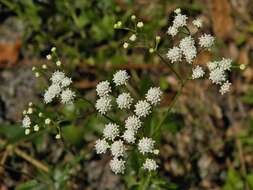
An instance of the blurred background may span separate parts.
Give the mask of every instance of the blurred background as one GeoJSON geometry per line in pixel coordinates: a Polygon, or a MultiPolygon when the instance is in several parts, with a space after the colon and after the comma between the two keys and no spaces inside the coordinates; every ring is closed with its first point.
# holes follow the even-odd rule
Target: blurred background
{"type": "MultiPolygon", "coordinates": [[[[159,176],[153,183],[167,183],[153,189],[230,190],[253,190],[253,68],[251,63],[253,58],[253,0],[245,0],[103,0],[0,0],[0,190],[13,189],[52,189],[113,190],[134,189],[137,176],[129,175],[121,177],[111,173],[108,164],[109,156],[97,156],[93,151],[94,142],[101,134],[103,120],[96,115],[87,112],[87,105],[79,101],[76,108],[53,105],[49,111],[57,110],[72,122],[66,123],[62,130],[67,147],[55,139],[53,135],[44,130],[26,137],[20,125],[22,112],[30,101],[41,104],[40,99],[42,95],[43,83],[37,82],[31,70],[34,65],[38,67],[47,62],[45,57],[50,51],[51,47],[55,46],[68,73],[73,79],[75,88],[88,99],[95,100],[96,95],[94,89],[98,81],[110,78],[116,69],[127,69],[138,82],[138,90],[143,93],[151,85],[159,85],[165,93],[162,105],[166,107],[179,87],[174,75],[160,63],[159,59],[141,48],[124,50],[121,45],[129,36],[128,32],[113,30],[114,23],[120,20],[126,24],[133,13],[143,22],[150,39],[159,34],[164,42],[168,39],[166,32],[174,10],[179,7],[192,19],[199,16],[204,22],[203,31],[217,36],[215,54],[203,53],[194,63],[204,64],[213,56],[231,57],[236,64],[246,64],[246,69],[242,71],[238,69],[233,70],[229,77],[233,84],[231,92],[223,96],[220,95],[217,88],[204,80],[189,82],[185,88],[166,124],[160,141],[159,176]],[[81,119],[75,120],[77,112],[85,114],[81,119]],[[49,183],[47,188],[41,184],[49,183]]],[[[179,67],[180,72],[184,74],[184,68],[179,67]]]]}

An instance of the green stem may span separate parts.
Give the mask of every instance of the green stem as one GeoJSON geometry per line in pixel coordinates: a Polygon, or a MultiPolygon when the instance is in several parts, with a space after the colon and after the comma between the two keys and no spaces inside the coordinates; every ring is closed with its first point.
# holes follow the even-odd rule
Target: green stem
{"type": "MultiPolygon", "coordinates": [[[[81,97],[77,97],[80,98],[82,100],[83,100],[90,104],[93,108],[94,109],[96,110],[96,108],[94,104],[89,100],[85,98],[81,97]]],[[[108,120],[114,123],[119,124],[119,123],[107,115],[103,114],[102,116],[108,120]]]]}
{"type": "Polygon", "coordinates": [[[143,178],[145,179],[143,184],[141,184],[140,190],[147,190],[149,186],[151,177],[151,173],[149,173],[147,177],[148,178],[143,178]]]}
{"type": "Polygon", "coordinates": [[[153,135],[154,135],[161,130],[161,128],[166,119],[170,113],[171,110],[174,106],[182,92],[183,89],[185,85],[189,79],[187,78],[186,80],[182,82],[180,89],[180,91],[179,89],[175,95],[174,95],[170,104],[165,114],[162,119],[158,125],[156,129],[153,133],[153,135]]]}
{"type": "Polygon", "coordinates": [[[155,52],[164,64],[166,64],[170,69],[176,76],[178,79],[179,81],[180,79],[180,83],[183,84],[184,81],[183,80],[177,71],[173,68],[171,64],[166,61],[159,52],[155,51],[155,52]]]}

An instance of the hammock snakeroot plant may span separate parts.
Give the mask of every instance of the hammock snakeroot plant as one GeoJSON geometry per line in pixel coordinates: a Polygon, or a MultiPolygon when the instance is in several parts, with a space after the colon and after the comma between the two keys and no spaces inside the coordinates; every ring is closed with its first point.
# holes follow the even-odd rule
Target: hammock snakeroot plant
{"type": "MultiPolygon", "coordinates": [[[[232,60],[228,58],[224,58],[199,65],[193,64],[195,58],[203,51],[211,51],[216,38],[209,34],[199,34],[199,31],[203,26],[202,20],[198,18],[188,23],[188,17],[178,9],[174,11],[174,19],[171,26],[168,27],[166,38],[171,38],[173,42],[170,47],[166,49],[166,53],[161,53],[160,46],[162,40],[160,36],[155,37],[155,43],[151,43],[146,40],[143,33],[144,23],[137,20],[136,16],[132,15],[130,19],[134,27],[125,27],[120,20],[114,26],[115,29],[120,29],[129,31],[129,37],[122,43],[125,49],[139,47],[147,49],[152,54],[160,58],[161,62],[165,64],[175,75],[179,82],[180,87],[160,120],[156,125],[155,131],[148,137],[143,130],[146,117],[149,117],[161,101],[163,93],[159,87],[150,87],[143,98],[137,99],[128,88],[130,80],[130,74],[125,70],[119,70],[113,76],[112,81],[106,80],[99,82],[96,87],[97,99],[95,103],[85,99],[100,115],[108,120],[103,129],[103,135],[100,139],[96,140],[94,147],[97,154],[104,154],[110,151],[111,157],[109,164],[112,171],[116,174],[124,174],[127,168],[128,152],[134,151],[138,151],[138,156],[142,158],[142,164],[141,169],[151,172],[157,170],[158,164],[155,159],[159,153],[159,148],[152,137],[162,130],[161,128],[187,82],[192,80],[208,78],[214,84],[219,85],[219,91],[222,95],[230,91],[231,84],[227,77],[227,73],[238,66],[232,65],[232,60]],[[189,76],[184,78],[173,66],[178,64],[183,67],[186,64],[191,67],[189,76]],[[108,116],[107,113],[114,112],[125,114],[116,121],[108,116]],[[188,24],[196,28],[195,32],[190,31],[188,24]]],[[[40,68],[33,68],[35,76],[39,77],[44,73],[53,72],[49,80],[50,85],[45,91],[43,97],[43,101],[46,105],[52,102],[57,102],[63,104],[75,104],[76,94],[71,88],[72,79],[66,76],[56,52],[56,48],[52,48],[51,53],[47,55],[47,59],[54,62],[57,69],[44,65],[40,68]]],[[[28,109],[23,112],[24,117],[22,123],[26,135],[38,131],[44,126],[54,126],[57,130],[56,139],[62,139],[61,130],[59,125],[60,119],[50,118],[48,114],[44,113],[33,105],[33,103],[29,103],[28,109]],[[43,126],[38,124],[43,122],[43,126]]],[[[245,65],[241,65],[239,69],[244,69],[245,65]]]]}

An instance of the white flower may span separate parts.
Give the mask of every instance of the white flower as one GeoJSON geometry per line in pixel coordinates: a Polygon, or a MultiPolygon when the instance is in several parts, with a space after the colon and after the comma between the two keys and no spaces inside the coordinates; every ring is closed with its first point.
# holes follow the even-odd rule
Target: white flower
{"type": "Polygon", "coordinates": [[[123,174],[125,169],[125,161],[121,159],[115,158],[113,158],[110,162],[109,166],[110,165],[112,171],[116,174],[123,174]]]}
{"type": "Polygon", "coordinates": [[[31,108],[29,108],[28,107],[27,114],[32,114],[33,112],[33,108],[29,107],[31,108]]]}
{"type": "Polygon", "coordinates": [[[130,94],[131,93],[123,93],[121,94],[117,97],[116,102],[118,106],[120,109],[125,109],[123,108],[128,109],[130,108],[133,101],[133,99],[130,94]]]}
{"type": "Polygon", "coordinates": [[[25,115],[25,116],[22,121],[22,127],[27,128],[29,128],[31,124],[31,121],[29,116],[25,115]]]}
{"type": "Polygon", "coordinates": [[[156,164],[155,160],[147,158],[145,161],[144,165],[143,163],[143,168],[149,171],[153,171],[157,169],[158,167],[157,162],[156,164]]]}
{"type": "Polygon", "coordinates": [[[231,83],[229,81],[225,81],[227,82],[223,83],[223,85],[221,86],[219,91],[222,95],[230,91],[230,89],[231,83]]]}
{"type": "Polygon", "coordinates": [[[125,85],[129,79],[130,78],[128,74],[125,70],[120,70],[114,74],[113,77],[113,82],[114,82],[116,86],[125,85]]]}
{"type": "Polygon", "coordinates": [[[125,43],[124,41],[123,48],[127,49],[129,45],[126,41],[125,43]]]}
{"type": "Polygon", "coordinates": [[[134,109],[135,114],[139,117],[145,117],[151,113],[151,106],[148,102],[144,100],[140,100],[140,102],[139,100],[135,106],[135,111],[134,109]]]}
{"type": "Polygon", "coordinates": [[[178,31],[178,29],[176,27],[172,26],[170,26],[167,31],[167,33],[173,37],[176,35],[177,35],[178,31]]]}
{"type": "Polygon", "coordinates": [[[51,119],[47,118],[46,120],[45,118],[45,124],[47,125],[51,123],[51,119]]]}
{"type": "Polygon", "coordinates": [[[39,72],[35,72],[35,76],[36,78],[40,77],[40,73],[39,72]]]}
{"type": "Polygon", "coordinates": [[[174,48],[169,49],[166,55],[169,60],[173,63],[176,62],[181,61],[182,56],[182,52],[181,52],[180,48],[176,47],[172,47],[174,48]]]}
{"type": "Polygon", "coordinates": [[[56,47],[52,47],[51,50],[51,52],[55,52],[56,51],[56,47]]]}
{"type": "Polygon", "coordinates": [[[125,151],[125,147],[122,140],[117,140],[119,141],[114,141],[111,146],[111,152],[114,157],[118,157],[123,156],[125,151]]]}
{"type": "Polygon", "coordinates": [[[34,131],[39,131],[39,126],[36,124],[34,127],[34,131]]]}
{"type": "Polygon", "coordinates": [[[128,143],[134,143],[136,138],[135,137],[135,132],[136,131],[127,129],[124,133],[122,137],[123,137],[124,140],[128,143]]]}
{"type": "Polygon", "coordinates": [[[100,95],[100,97],[108,95],[111,91],[110,83],[107,81],[101,81],[103,82],[99,82],[96,87],[96,91],[99,97],[100,95]]]}
{"type": "Polygon", "coordinates": [[[152,153],[154,148],[154,145],[155,141],[150,138],[144,137],[139,141],[138,146],[138,150],[141,151],[139,152],[143,154],[148,153],[152,153]]]}
{"type": "Polygon", "coordinates": [[[47,60],[51,60],[52,59],[52,55],[49,54],[46,56],[47,60]]]}
{"type": "Polygon", "coordinates": [[[103,131],[103,134],[106,139],[113,140],[119,135],[119,126],[116,124],[110,123],[106,125],[105,126],[105,127],[103,131]]]}
{"type": "Polygon", "coordinates": [[[203,68],[198,65],[196,67],[192,69],[192,79],[195,79],[203,77],[205,73],[203,69],[203,68]]]}
{"type": "Polygon", "coordinates": [[[60,94],[61,90],[61,88],[59,84],[52,84],[47,90],[44,95],[44,101],[46,104],[51,102],[53,99],[54,98],[60,94]]]}
{"type": "Polygon", "coordinates": [[[72,82],[71,78],[67,77],[64,77],[61,82],[61,87],[65,87],[69,86],[72,82]]]}
{"type": "Polygon", "coordinates": [[[132,34],[129,38],[130,41],[136,41],[136,37],[137,38],[135,34],[132,34]]]}
{"type": "Polygon", "coordinates": [[[99,139],[98,139],[95,144],[95,149],[97,154],[101,154],[107,152],[105,151],[109,148],[109,144],[105,141],[107,140],[101,139],[103,140],[99,139]]]}
{"type": "Polygon", "coordinates": [[[73,100],[75,97],[75,93],[68,88],[67,89],[62,91],[61,96],[61,103],[66,104],[71,104],[73,100]]]}
{"type": "Polygon", "coordinates": [[[221,84],[221,82],[225,81],[225,74],[224,70],[220,68],[217,68],[213,70],[210,72],[209,78],[212,82],[213,83],[217,84],[221,84]]]}
{"type": "Polygon", "coordinates": [[[218,61],[214,61],[212,62],[208,62],[207,65],[209,70],[211,71],[217,68],[219,64],[219,62],[218,61]]]}
{"type": "Polygon", "coordinates": [[[222,68],[225,72],[226,70],[230,71],[232,66],[232,59],[228,59],[224,58],[220,61],[220,66],[219,64],[220,68],[222,68]]]}
{"type": "Polygon", "coordinates": [[[30,133],[30,129],[28,128],[26,129],[25,130],[25,135],[29,135],[30,133]]]}
{"type": "Polygon", "coordinates": [[[47,69],[47,65],[45,64],[43,64],[42,67],[42,69],[45,69],[43,70],[47,69]]]}
{"type": "Polygon", "coordinates": [[[197,48],[196,50],[194,39],[190,36],[184,38],[180,41],[179,46],[180,48],[183,53],[183,55],[184,55],[187,62],[191,64],[194,58],[196,57],[197,53],[197,48]]]}
{"type": "Polygon", "coordinates": [[[161,101],[161,98],[162,92],[159,87],[151,87],[146,94],[146,98],[148,102],[149,101],[151,104],[156,105],[161,101]]]}
{"type": "Polygon", "coordinates": [[[137,25],[138,28],[142,28],[144,26],[143,22],[138,22],[137,25]]]}
{"type": "Polygon", "coordinates": [[[55,71],[52,75],[51,79],[49,79],[53,82],[51,83],[61,83],[61,82],[64,78],[65,77],[65,73],[60,71],[55,71]]]}
{"type": "Polygon", "coordinates": [[[199,37],[199,45],[204,48],[210,48],[212,45],[213,47],[214,41],[215,38],[209,34],[205,34],[199,37]]]}
{"type": "Polygon", "coordinates": [[[59,61],[56,61],[56,64],[59,68],[61,65],[61,61],[57,60],[59,61]]]}
{"type": "Polygon", "coordinates": [[[104,115],[107,112],[112,108],[111,102],[111,98],[106,96],[103,97],[99,98],[101,99],[98,99],[95,106],[99,113],[104,115]]]}
{"type": "Polygon", "coordinates": [[[178,8],[174,10],[174,13],[179,14],[181,13],[181,10],[182,9],[178,8]]]}
{"type": "Polygon", "coordinates": [[[133,116],[129,116],[125,121],[125,126],[127,130],[132,130],[136,131],[141,127],[142,123],[139,118],[134,115],[133,116]]]}
{"type": "Polygon", "coordinates": [[[197,27],[197,28],[201,28],[203,25],[202,20],[199,18],[196,19],[192,21],[193,25],[197,27]]]}
{"type": "Polygon", "coordinates": [[[183,15],[179,13],[179,14],[176,15],[173,21],[173,26],[177,28],[180,27],[186,26],[187,25],[187,21],[188,17],[185,15],[183,15]]]}

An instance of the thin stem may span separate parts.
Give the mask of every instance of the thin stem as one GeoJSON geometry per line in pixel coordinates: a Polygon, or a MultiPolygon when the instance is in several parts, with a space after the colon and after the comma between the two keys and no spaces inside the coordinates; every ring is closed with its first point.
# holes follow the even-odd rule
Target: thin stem
{"type": "Polygon", "coordinates": [[[151,173],[149,173],[147,177],[148,178],[145,178],[144,182],[141,186],[140,190],[144,190],[148,189],[149,183],[150,185],[151,173]]]}
{"type": "Polygon", "coordinates": [[[173,68],[171,64],[166,61],[159,52],[155,51],[155,52],[164,64],[166,64],[176,76],[178,79],[179,81],[180,79],[180,83],[183,84],[183,80],[177,71],[173,68]]]}
{"type": "Polygon", "coordinates": [[[162,119],[158,125],[156,129],[153,133],[153,135],[160,131],[161,128],[166,119],[170,113],[171,110],[174,106],[182,92],[183,89],[188,80],[188,78],[184,81],[183,81],[180,88],[177,92],[173,97],[169,106],[165,114],[162,119]]]}
{"type": "MultiPolygon", "coordinates": [[[[81,97],[78,97],[81,99],[85,101],[90,104],[93,108],[95,111],[96,109],[96,108],[94,104],[89,100],[85,98],[81,97]]],[[[117,122],[113,119],[107,115],[103,114],[102,115],[103,117],[110,121],[114,123],[118,123],[117,124],[119,123],[117,122]]]]}

